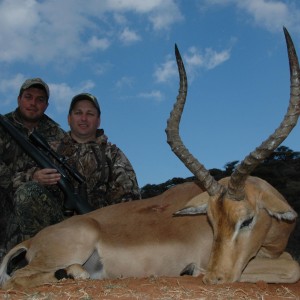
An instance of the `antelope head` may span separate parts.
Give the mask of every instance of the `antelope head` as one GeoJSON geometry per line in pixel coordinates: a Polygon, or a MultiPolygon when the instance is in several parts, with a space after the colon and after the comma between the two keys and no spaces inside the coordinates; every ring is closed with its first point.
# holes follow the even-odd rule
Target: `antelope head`
{"type": "MultiPolygon", "coordinates": [[[[293,222],[298,214],[288,205],[283,197],[273,188],[262,180],[257,181],[249,174],[263,161],[284,141],[296,124],[299,116],[300,96],[300,76],[298,60],[292,40],[287,30],[283,27],[287,46],[290,70],[290,98],[287,112],[278,128],[263,143],[247,156],[236,168],[230,177],[217,182],[205,168],[188,150],[184,145],[179,134],[179,125],[187,94],[187,78],[183,62],[177,46],[175,44],[175,53],[178,67],[180,82],[179,91],[176,102],[168,120],[166,130],[168,142],[172,150],[185,165],[195,176],[206,191],[189,201],[183,209],[175,213],[174,216],[201,214],[206,214],[212,227],[214,236],[211,254],[206,273],[203,279],[205,283],[217,283],[237,281],[251,258],[262,253],[267,256],[268,250],[264,245],[266,238],[270,240],[270,223],[293,222]]],[[[278,255],[284,250],[278,248],[278,255]]]]}

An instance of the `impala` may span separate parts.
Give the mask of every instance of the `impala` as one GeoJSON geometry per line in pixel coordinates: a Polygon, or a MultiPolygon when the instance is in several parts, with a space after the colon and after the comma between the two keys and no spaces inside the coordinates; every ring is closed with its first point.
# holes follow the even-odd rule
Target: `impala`
{"type": "Polygon", "coordinates": [[[294,228],[297,215],[280,193],[264,180],[250,175],[254,168],[271,154],[289,134],[296,124],[299,116],[300,96],[300,79],[298,59],[290,35],[284,27],[289,59],[291,84],[288,110],[278,128],[258,147],[240,163],[230,177],[216,181],[199,161],[191,155],[183,144],[179,135],[179,125],[187,94],[187,79],[180,53],[175,45],[175,49],[180,81],[178,97],[170,116],[166,130],[168,141],[172,150],[196,177],[197,181],[176,186],[158,196],[148,199],[118,204],[99,209],[87,214],[75,216],[60,223],[41,230],[36,236],[13,247],[4,258],[0,268],[0,277],[3,289],[30,287],[55,282],[64,277],[100,279],[108,278],[131,277],[197,275],[203,274],[203,283],[212,284],[240,281],[253,282],[262,280],[277,283],[296,282],[300,276],[299,264],[288,253],[284,251],[290,234],[294,228]],[[7,273],[7,266],[10,260],[25,251],[28,265],[14,272],[11,278],[7,273]]]}

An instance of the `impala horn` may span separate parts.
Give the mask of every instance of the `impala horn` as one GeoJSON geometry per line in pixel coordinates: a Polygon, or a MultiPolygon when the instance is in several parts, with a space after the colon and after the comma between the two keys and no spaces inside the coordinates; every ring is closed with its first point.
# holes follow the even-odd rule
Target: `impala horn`
{"type": "MultiPolygon", "coordinates": [[[[284,27],[284,32],[287,45],[290,69],[290,98],[288,110],[279,126],[271,136],[245,158],[236,168],[232,174],[229,181],[227,191],[227,196],[234,200],[242,200],[245,196],[245,182],[250,173],[278,147],[286,138],[297,123],[300,110],[300,76],[298,58],[291,38],[286,28],[284,27]]],[[[167,133],[167,141],[175,154],[196,177],[208,192],[210,196],[225,192],[225,188],[214,179],[209,172],[188,150],[183,144],[179,134],[179,125],[187,94],[187,78],[183,62],[176,44],[175,46],[175,54],[179,73],[180,83],[179,91],[176,102],[170,114],[170,117],[167,122],[166,135],[167,133]]]]}
{"type": "Polygon", "coordinates": [[[300,75],[298,59],[293,42],[286,28],[284,27],[284,31],[287,47],[290,71],[290,97],[288,109],[281,123],[274,133],[267,138],[264,142],[246,157],[235,169],[230,178],[228,185],[227,196],[232,199],[239,200],[244,199],[245,193],[244,188],[246,179],[255,168],[262,162],[271,155],[271,154],[287,137],[297,123],[300,110],[300,75]]]}
{"type": "Polygon", "coordinates": [[[184,145],[180,137],[179,132],[179,125],[184,106],[186,100],[187,92],[187,78],[185,69],[180,53],[176,44],[175,45],[175,52],[178,69],[179,73],[180,83],[179,91],[176,102],[170,114],[170,117],[167,122],[166,135],[167,133],[167,141],[170,146],[172,150],[176,155],[185,165],[197,178],[201,182],[208,193],[212,196],[222,192],[224,188],[213,178],[209,172],[189,151],[184,145]]]}

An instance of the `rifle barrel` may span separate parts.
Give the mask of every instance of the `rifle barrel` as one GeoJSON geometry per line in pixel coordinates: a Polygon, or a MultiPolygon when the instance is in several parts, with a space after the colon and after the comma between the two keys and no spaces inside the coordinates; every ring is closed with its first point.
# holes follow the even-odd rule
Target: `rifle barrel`
{"type": "Polygon", "coordinates": [[[76,193],[73,186],[64,170],[52,162],[49,158],[34,145],[30,142],[27,136],[22,133],[4,116],[0,114],[0,125],[7,130],[7,131],[11,136],[30,157],[42,168],[53,168],[57,170],[62,175],[58,183],[59,186],[64,193],[66,197],[64,205],[67,210],[75,210],[79,214],[83,214],[92,211],[93,209],[88,202],[80,197],[80,195],[76,193]]]}

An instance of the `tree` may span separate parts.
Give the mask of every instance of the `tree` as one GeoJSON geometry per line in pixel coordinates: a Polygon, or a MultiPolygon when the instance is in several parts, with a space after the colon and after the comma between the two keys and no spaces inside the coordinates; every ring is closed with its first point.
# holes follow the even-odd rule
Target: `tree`
{"type": "Polygon", "coordinates": [[[270,156],[269,158],[265,160],[265,162],[269,162],[273,160],[280,160],[284,161],[293,160],[299,158],[300,158],[300,152],[295,152],[289,148],[285,146],[279,146],[270,156]]]}
{"type": "Polygon", "coordinates": [[[226,163],[224,167],[225,169],[225,176],[230,176],[234,170],[236,166],[239,162],[238,160],[235,161],[226,163]]]}

